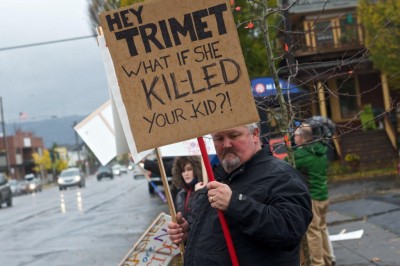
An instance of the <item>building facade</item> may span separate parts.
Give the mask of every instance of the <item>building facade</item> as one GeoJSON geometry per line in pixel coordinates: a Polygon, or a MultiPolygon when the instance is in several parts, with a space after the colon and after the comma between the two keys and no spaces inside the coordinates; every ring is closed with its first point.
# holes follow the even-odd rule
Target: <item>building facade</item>
{"type": "Polygon", "coordinates": [[[44,143],[42,138],[36,136],[31,132],[20,131],[18,130],[15,135],[3,137],[0,138],[0,150],[4,152],[2,153],[7,156],[6,159],[1,161],[0,172],[6,172],[10,178],[17,179],[22,179],[24,175],[29,173],[33,173],[34,163],[32,155],[34,153],[43,154],[44,148],[44,143]]]}
{"type": "Polygon", "coordinates": [[[388,85],[387,76],[374,68],[373,63],[368,56],[368,48],[365,44],[365,31],[357,13],[357,0],[302,0],[296,2],[292,0],[280,0],[280,7],[290,7],[287,12],[283,24],[288,31],[280,37],[281,47],[288,47],[291,57],[281,62],[279,76],[285,78],[291,77],[296,84],[308,89],[309,99],[305,105],[299,107],[304,117],[319,116],[330,118],[337,126],[337,131],[334,140],[334,147],[338,159],[343,161],[347,154],[358,154],[365,167],[387,163],[389,165],[398,160],[398,139],[399,133],[395,105],[396,107],[400,95],[395,91],[391,91],[388,85]]]}

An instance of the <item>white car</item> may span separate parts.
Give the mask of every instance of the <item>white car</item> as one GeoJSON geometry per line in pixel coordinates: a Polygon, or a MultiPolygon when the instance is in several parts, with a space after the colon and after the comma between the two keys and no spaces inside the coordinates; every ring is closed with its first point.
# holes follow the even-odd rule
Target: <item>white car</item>
{"type": "Polygon", "coordinates": [[[25,175],[24,179],[27,183],[27,189],[26,187],[27,192],[31,193],[35,192],[39,192],[42,191],[42,184],[40,179],[33,174],[31,173],[25,175]]]}
{"type": "Polygon", "coordinates": [[[112,171],[115,177],[116,176],[120,176],[121,174],[121,165],[117,164],[112,166],[112,171]]]}
{"type": "Polygon", "coordinates": [[[73,168],[69,168],[62,171],[58,179],[59,190],[67,189],[67,187],[76,186],[80,187],[81,188],[85,186],[85,179],[83,174],[80,170],[79,168],[75,167],[73,168]]]}

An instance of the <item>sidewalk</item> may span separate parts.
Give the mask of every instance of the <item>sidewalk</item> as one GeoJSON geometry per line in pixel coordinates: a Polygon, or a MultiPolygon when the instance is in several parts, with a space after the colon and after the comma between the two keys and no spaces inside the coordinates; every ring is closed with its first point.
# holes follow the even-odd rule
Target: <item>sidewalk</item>
{"type": "Polygon", "coordinates": [[[329,231],[332,236],[344,231],[350,232],[363,229],[364,233],[361,238],[356,239],[336,241],[332,242],[336,258],[336,266],[346,265],[351,266],[371,265],[400,266],[400,178],[392,177],[383,177],[381,178],[366,179],[353,181],[342,181],[329,184],[330,204],[327,220],[329,231]]]}

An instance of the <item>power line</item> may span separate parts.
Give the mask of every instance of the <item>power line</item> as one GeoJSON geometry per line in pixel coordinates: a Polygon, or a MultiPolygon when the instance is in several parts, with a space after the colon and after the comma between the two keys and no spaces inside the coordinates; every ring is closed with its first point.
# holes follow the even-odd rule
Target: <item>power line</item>
{"type": "Polygon", "coordinates": [[[37,46],[46,45],[51,44],[64,42],[73,41],[90,38],[96,37],[96,35],[91,35],[87,36],[75,37],[73,38],[63,39],[51,41],[35,43],[28,44],[22,45],[13,46],[0,48],[0,51],[11,50],[16,49],[27,48],[37,46]]]}

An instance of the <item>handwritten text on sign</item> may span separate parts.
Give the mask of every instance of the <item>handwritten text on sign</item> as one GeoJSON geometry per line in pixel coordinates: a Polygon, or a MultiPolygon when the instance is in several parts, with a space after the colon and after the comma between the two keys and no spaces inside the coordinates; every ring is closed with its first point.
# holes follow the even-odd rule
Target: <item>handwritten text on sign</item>
{"type": "Polygon", "coordinates": [[[100,19],[116,72],[123,100],[138,150],[152,148],[184,140],[240,125],[257,121],[258,117],[251,93],[249,81],[232,16],[225,1],[208,0],[204,1],[194,1],[172,0],[168,1],[152,1],[108,12],[100,15],[100,19]]]}
{"type": "Polygon", "coordinates": [[[142,265],[167,265],[172,258],[180,253],[179,247],[172,243],[168,236],[167,231],[167,224],[172,218],[164,213],[161,213],[137,243],[120,264],[121,266],[142,265]]]}

